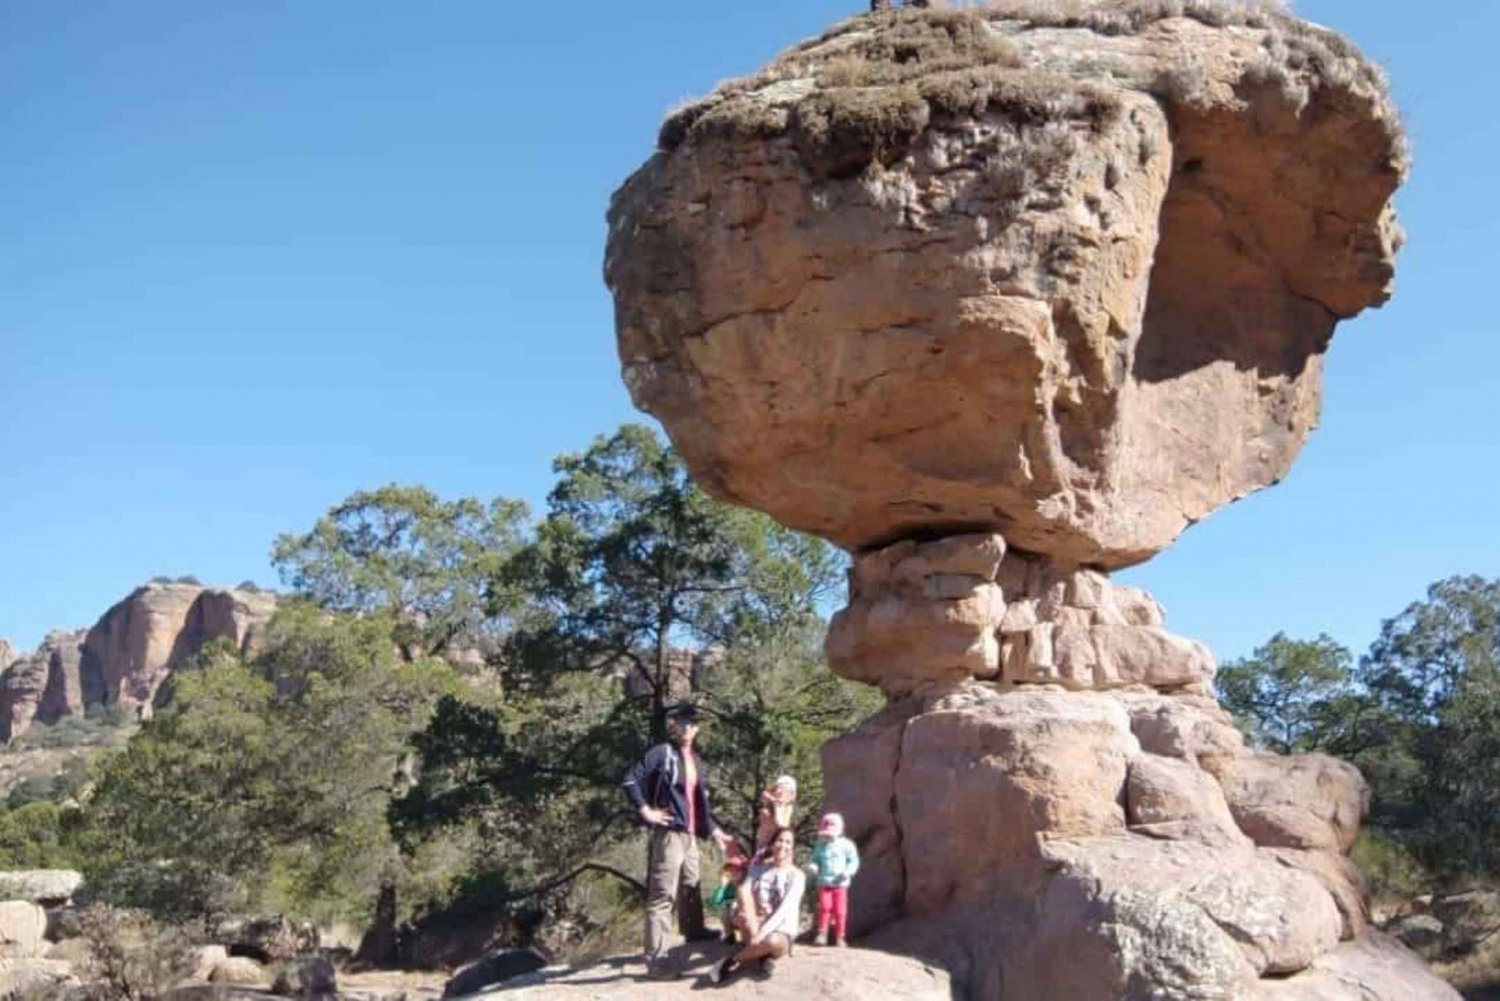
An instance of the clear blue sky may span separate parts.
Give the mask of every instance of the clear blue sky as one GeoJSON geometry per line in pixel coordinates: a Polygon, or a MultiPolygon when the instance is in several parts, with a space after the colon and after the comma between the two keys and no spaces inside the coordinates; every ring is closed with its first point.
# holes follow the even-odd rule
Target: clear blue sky
{"type": "MultiPolygon", "coordinates": [[[[419,5],[287,0],[249,3],[9,0],[0,11],[0,221],[0,635],[31,647],[49,627],[87,624],[132,587],[157,574],[275,583],[266,555],[277,532],[303,529],[347,492],[392,481],[424,483],[445,494],[514,495],[538,505],[550,484],[550,459],[635,416],[618,378],[609,301],[599,275],[608,194],[648,153],[662,112],[859,7],[858,0],[467,2],[419,5]]],[[[1496,403],[1500,346],[1491,294],[1500,272],[1494,192],[1500,135],[1490,84],[1500,4],[1447,0],[1423,8],[1364,0],[1303,0],[1301,14],[1344,30],[1389,68],[1415,140],[1417,170],[1399,202],[1410,235],[1392,304],[1340,328],[1329,364],[1324,422],[1285,484],[1220,512],[1129,578],[1154,590],[1169,608],[1169,626],[1235,657],[1279,628],[1300,636],[1325,631],[1358,648],[1432,580],[1459,571],[1498,576],[1496,403]]]]}

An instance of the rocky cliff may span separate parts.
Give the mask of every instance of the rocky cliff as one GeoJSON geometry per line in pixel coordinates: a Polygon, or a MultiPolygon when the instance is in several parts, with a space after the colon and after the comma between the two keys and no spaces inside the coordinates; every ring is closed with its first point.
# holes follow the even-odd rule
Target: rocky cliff
{"type": "Polygon", "coordinates": [[[1339,35],[1268,8],[1213,0],[1131,0],[1070,4],[1006,0],[975,9],[882,11],[851,19],[668,117],[656,153],[613,197],[604,275],[614,295],[622,374],[636,403],[661,419],[703,488],[851,549],[850,604],[832,620],[826,651],[836,673],[882,688],[887,708],[823,751],[827,808],[842,810],[867,859],[854,893],[856,928],[874,944],[939,960],[971,998],[1434,1000],[1456,996],[1399,945],[1368,932],[1364,886],[1346,855],[1365,812],[1368,789],[1353,767],[1326,756],[1279,757],[1251,751],[1213,698],[1214,656],[1201,644],[1171,634],[1150,595],[1111,583],[1106,571],[1151,557],[1194,521],[1284,475],[1317,421],[1324,355],[1337,323],[1386,298],[1401,237],[1389,201],[1407,171],[1406,145],[1380,71],[1339,35]]]}
{"type": "Polygon", "coordinates": [[[1281,478],[1317,420],[1323,355],[1337,322],[1385,299],[1400,234],[1388,201],[1406,171],[1405,143],[1379,71],[1337,34],[1284,16],[1220,1],[1167,2],[1094,4],[1003,3],[968,11],[901,11],[855,18],[672,115],[662,130],[661,150],[614,195],[605,276],[615,294],[622,373],[637,405],[660,418],[704,489],[855,549],[917,536],[993,527],[1020,549],[1107,568],[1141,561],[1222,504],[1281,478]]]}
{"type": "MultiPolygon", "coordinates": [[[[66,717],[80,715],[91,706],[121,706],[149,714],[166,677],[216,639],[225,639],[247,655],[257,651],[276,603],[274,593],[206,587],[181,583],[153,583],[140,587],[107,611],[91,629],[51,633],[36,652],[17,658],[12,651],[0,674],[0,740],[9,741],[36,723],[51,724],[66,717]]],[[[12,649],[0,643],[0,655],[12,649]]]]}

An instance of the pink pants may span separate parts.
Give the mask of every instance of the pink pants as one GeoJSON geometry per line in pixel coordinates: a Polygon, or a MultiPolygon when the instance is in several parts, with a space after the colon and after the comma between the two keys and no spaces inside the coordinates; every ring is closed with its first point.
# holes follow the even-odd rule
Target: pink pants
{"type": "Polygon", "coordinates": [[[839,939],[846,937],[848,907],[848,886],[823,886],[819,885],[818,890],[817,913],[817,927],[819,934],[826,934],[832,921],[834,938],[839,939]]]}

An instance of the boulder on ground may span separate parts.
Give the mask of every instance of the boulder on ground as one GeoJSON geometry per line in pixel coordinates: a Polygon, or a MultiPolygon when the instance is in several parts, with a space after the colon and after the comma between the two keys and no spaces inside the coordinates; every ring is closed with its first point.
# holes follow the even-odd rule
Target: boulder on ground
{"type": "Polygon", "coordinates": [[[0,903],[0,957],[15,957],[28,958],[41,956],[44,948],[47,919],[46,913],[41,906],[26,900],[7,900],[0,903]]]}
{"type": "Polygon", "coordinates": [[[1342,944],[1316,961],[1311,968],[1289,978],[1263,981],[1256,993],[1247,996],[1246,1001],[1462,1001],[1459,992],[1433,974],[1417,956],[1390,937],[1378,932],[1371,931],[1356,939],[1342,944]]]}
{"type": "Polygon", "coordinates": [[[1282,479],[1318,419],[1324,354],[1337,323],[1385,300],[1401,235],[1389,201],[1408,170],[1404,137],[1380,70],[1337,34],[1257,4],[1050,4],[1010,0],[965,10],[902,10],[852,18],[793,48],[752,77],[728,82],[667,118],[656,153],[613,196],[605,262],[624,380],[636,404],[660,419],[703,489],[858,551],[905,539],[996,529],[1022,550],[1107,569],[1142,561],[1219,506],[1282,479]]]}
{"type": "Polygon", "coordinates": [[[30,996],[47,995],[61,988],[77,986],[78,982],[70,963],[61,959],[45,958],[13,958],[0,960],[0,997],[12,999],[30,996]]]}
{"type": "Polygon", "coordinates": [[[210,972],[207,979],[213,984],[238,985],[265,985],[270,981],[265,969],[259,962],[247,956],[231,955],[216,964],[210,972]]]}
{"type": "Polygon", "coordinates": [[[58,869],[39,869],[35,870],[22,870],[0,871],[0,899],[24,900],[50,907],[68,904],[83,882],[82,874],[74,870],[58,869]]]}
{"type": "Polygon", "coordinates": [[[297,956],[280,963],[276,969],[271,988],[272,993],[280,996],[307,999],[328,997],[337,993],[336,974],[333,964],[324,956],[312,954],[297,956]]]}

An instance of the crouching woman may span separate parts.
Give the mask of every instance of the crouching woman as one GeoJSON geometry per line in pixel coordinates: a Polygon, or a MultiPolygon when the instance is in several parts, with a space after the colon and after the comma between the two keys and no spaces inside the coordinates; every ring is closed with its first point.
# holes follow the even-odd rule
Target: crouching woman
{"type": "Polygon", "coordinates": [[[771,841],[768,862],[752,867],[739,889],[737,925],[745,945],[738,952],[724,960],[712,973],[712,981],[721,983],[750,964],[760,962],[761,974],[769,976],[777,960],[788,955],[799,928],[801,902],[805,887],[805,874],[794,863],[795,839],[792,829],[783,826],[776,831],[771,841]]]}

